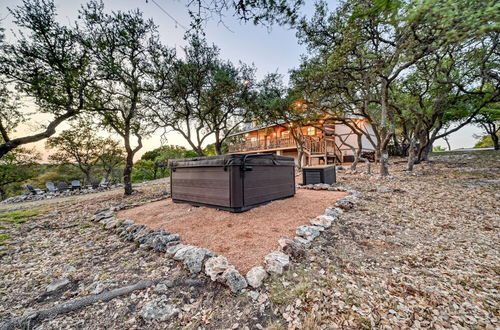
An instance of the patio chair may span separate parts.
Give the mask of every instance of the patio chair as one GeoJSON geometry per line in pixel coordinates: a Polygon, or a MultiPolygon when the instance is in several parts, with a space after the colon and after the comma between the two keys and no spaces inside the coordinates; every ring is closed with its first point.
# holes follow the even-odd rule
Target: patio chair
{"type": "Polygon", "coordinates": [[[49,192],[54,193],[58,191],[58,190],[54,184],[53,182],[47,182],[45,185],[47,188],[49,192]]]}
{"type": "Polygon", "coordinates": [[[105,189],[109,188],[109,180],[105,178],[104,178],[100,181],[99,186],[99,187],[103,188],[107,188],[105,189]]]}
{"type": "Polygon", "coordinates": [[[70,189],[69,185],[65,182],[59,182],[57,185],[57,189],[60,191],[65,191],[70,189]]]}
{"type": "Polygon", "coordinates": [[[25,185],[27,186],[25,186],[28,192],[33,195],[37,195],[37,193],[36,189],[32,186],[28,184],[25,185]]]}
{"type": "Polygon", "coordinates": [[[78,180],[73,180],[71,183],[71,190],[76,190],[76,189],[80,190],[82,189],[81,182],[78,180]]]}

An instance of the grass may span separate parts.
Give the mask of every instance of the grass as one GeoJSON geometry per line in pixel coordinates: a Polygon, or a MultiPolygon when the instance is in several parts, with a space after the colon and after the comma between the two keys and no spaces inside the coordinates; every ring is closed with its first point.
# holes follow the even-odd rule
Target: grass
{"type": "Polygon", "coordinates": [[[36,209],[31,209],[33,210],[26,210],[14,211],[6,213],[0,214],[0,222],[3,222],[12,223],[16,225],[20,225],[20,224],[24,223],[30,219],[39,215],[40,211],[36,209]]]}
{"type": "Polygon", "coordinates": [[[2,233],[4,234],[0,234],[0,245],[6,244],[5,243],[10,237],[10,235],[6,233],[2,233]]]}
{"type": "Polygon", "coordinates": [[[296,299],[304,297],[307,293],[312,284],[307,281],[302,281],[286,287],[281,283],[277,282],[272,284],[270,291],[269,299],[274,303],[280,305],[285,305],[290,303],[296,299]]]}

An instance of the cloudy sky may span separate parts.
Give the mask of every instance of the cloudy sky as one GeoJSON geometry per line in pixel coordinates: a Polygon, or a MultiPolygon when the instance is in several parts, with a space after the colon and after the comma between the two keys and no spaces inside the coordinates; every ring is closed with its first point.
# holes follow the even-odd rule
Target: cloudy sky
{"type": "MultiPolygon", "coordinates": [[[[305,54],[305,48],[297,42],[295,31],[275,25],[270,31],[265,27],[242,23],[230,16],[224,17],[224,24],[220,24],[215,19],[207,23],[206,30],[208,40],[221,48],[221,57],[236,62],[241,61],[249,64],[254,63],[258,70],[257,76],[261,77],[269,72],[278,72],[286,75],[290,69],[298,66],[301,54],[305,54]]],[[[183,36],[185,31],[183,27],[189,26],[189,17],[185,6],[186,0],[104,0],[105,8],[109,10],[126,10],[138,8],[143,11],[145,17],[151,17],[158,26],[162,41],[169,46],[182,47],[185,43],[183,36]]],[[[72,24],[76,18],[80,7],[83,1],[73,0],[55,0],[60,22],[67,24],[72,24]]],[[[471,126],[459,131],[451,136],[450,141],[452,148],[471,147],[474,143],[473,134],[481,134],[480,129],[471,126]]],[[[8,14],[7,6],[12,8],[20,4],[21,0],[0,0],[0,25],[6,29],[8,41],[13,39],[9,30],[15,28],[12,22],[12,16],[8,14]]],[[[153,149],[161,145],[160,131],[145,142],[142,152],[153,149]]],[[[167,136],[167,144],[188,145],[178,134],[170,133],[167,136]]],[[[311,15],[313,11],[312,1],[307,1],[302,14],[311,15]]],[[[28,123],[21,128],[23,132],[34,128],[34,123],[28,123]]],[[[439,141],[435,144],[445,146],[444,141],[439,141]]],[[[336,1],[329,1],[332,7],[336,5],[336,1]]],[[[39,117],[37,121],[47,120],[47,118],[39,117]]],[[[43,148],[43,143],[36,145],[39,149],[43,148]]]]}

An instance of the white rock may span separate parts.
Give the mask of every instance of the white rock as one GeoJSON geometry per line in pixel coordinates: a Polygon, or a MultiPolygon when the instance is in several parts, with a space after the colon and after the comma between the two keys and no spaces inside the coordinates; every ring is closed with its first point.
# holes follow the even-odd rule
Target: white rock
{"type": "Polygon", "coordinates": [[[188,251],[192,250],[196,248],[195,246],[187,245],[183,245],[183,246],[179,248],[176,252],[173,257],[173,259],[179,261],[183,261],[188,251]]]}
{"type": "Polygon", "coordinates": [[[146,320],[150,320],[165,321],[173,317],[181,311],[173,305],[167,303],[167,301],[163,298],[158,299],[145,304],[138,314],[146,320]]]}
{"type": "Polygon", "coordinates": [[[55,291],[61,288],[70,283],[70,280],[67,278],[60,278],[53,281],[46,287],[46,291],[49,292],[55,291]]]}
{"type": "Polygon", "coordinates": [[[327,228],[331,227],[332,222],[336,219],[332,216],[322,215],[310,220],[310,222],[311,224],[317,226],[324,227],[322,228],[327,228]]]}
{"type": "Polygon", "coordinates": [[[293,240],[288,238],[281,238],[278,240],[278,244],[279,244],[281,249],[282,249],[291,242],[293,242],[293,240]]]}
{"type": "Polygon", "coordinates": [[[234,268],[228,261],[225,257],[221,256],[216,256],[218,257],[213,257],[206,260],[205,265],[205,274],[210,277],[212,281],[217,281],[222,280],[222,276],[225,271],[230,268],[234,268]]]}
{"type": "Polygon", "coordinates": [[[296,234],[310,241],[319,236],[321,231],[325,229],[323,227],[315,226],[310,226],[302,225],[304,226],[299,226],[296,230],[296,234]]]}
{"type": "Polygon", "coordinates": [[[167,249],[166,254],[171,257],[172,257],[182,248],[186,246],[187,245],[181,244],[175,244],[177,245],[173,245],[168,248],[167,249]]]}
{"type": "Polygon", "coordinates": [[[343,214],[343,210],[337,207],[329,207],[325,209],[324,215],[328,216],[337,217],[342,214],[343,214]]]}
{"type": "Polygon", "coordinates": [[[277,251],[273,251],[265,257],[265,264],[267,272],[272,273],[278,274],[282,274],[285,269],[289,266],[290,260],[289,256],[286,254],[282,252],[277,251]]]}
{"type": "Polygon", "coordinates": [[[267,273],[263,267],[261,266],[256,266],[249,270],[247,274],[246,275],[246,279],[249,285],[253,287],[253,288],[257,288],[261,286],[262,285],[262,281],[267,277],[267,273]]]}
{"type": "Polygon", "coordinates": [[[301,245],[306,248],[310,247],[311,244],[310,241],[307,240],[301,237],[297,236],[298,237],[294,237],[293,241],[301,245]]]}

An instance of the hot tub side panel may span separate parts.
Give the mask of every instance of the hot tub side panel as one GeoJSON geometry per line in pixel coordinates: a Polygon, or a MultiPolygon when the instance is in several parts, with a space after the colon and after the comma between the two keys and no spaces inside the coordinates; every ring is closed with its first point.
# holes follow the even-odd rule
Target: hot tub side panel
{"type": "Polygon", "coordinates": [[[175,201],[187,201],[196,203],[216,205],[224,207],[231,207],[230,188],[230,171],[224,171],[222,167],[178,167],[172,172],[171,179],[172,199],[175,201]]]}
{"type": "Polygon", "coordinates": [[[292,196],[295,194],[295,175],[293,166],[253,166],[251,171],[245,171],[243,183],[243,202],[244,206],[249,206],[264,203],[272,200],[284,198],[292,196]]]}

